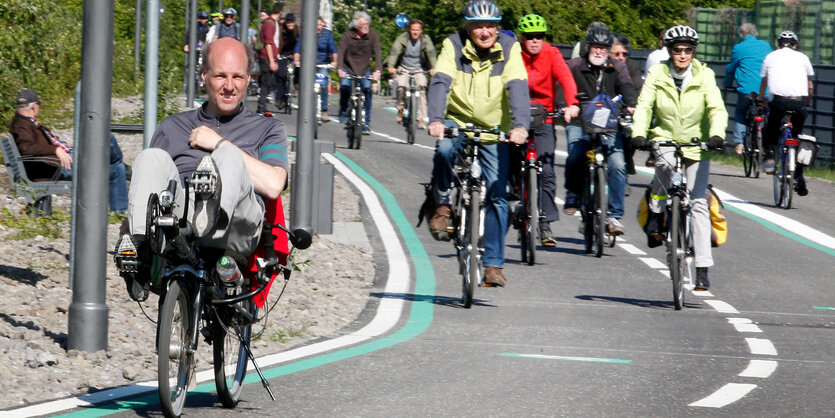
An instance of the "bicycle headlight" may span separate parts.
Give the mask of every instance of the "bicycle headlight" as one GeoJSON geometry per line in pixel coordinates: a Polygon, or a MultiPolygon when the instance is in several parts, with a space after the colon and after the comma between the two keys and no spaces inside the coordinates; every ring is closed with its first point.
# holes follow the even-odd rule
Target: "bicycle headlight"
{"type": "Polygon", "coordinates": [[[678,172],[674,172],[672,178],[672,184],[675,186],[681,186],[682,184],[682,174],[678,172]]]}
{"type": "Polygon", "coordinates": [[[595,156],[595,160],[597,164],[601,164],[602,165],[604,157],[603,156],[601,153],[596,153],[595,156]]]}
{"type": "Polygon", "coordinates": [[[174,194],[172,193],[168,190],[163,190],[159,195],[159,202],[161,206],[167,208],[171,206],[174,202],[174,194]]]}
{"type": "Polygon", "coordinates": [[[470,169],[470,173],[473,178],[480,178],[482,173],[482,169],[479,163],[476,161],[471,165],[470,169]]]}

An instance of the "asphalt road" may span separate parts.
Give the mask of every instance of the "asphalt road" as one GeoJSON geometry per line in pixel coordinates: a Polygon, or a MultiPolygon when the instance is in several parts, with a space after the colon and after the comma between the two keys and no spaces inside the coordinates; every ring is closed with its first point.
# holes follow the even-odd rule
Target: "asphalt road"
{"type": "MultiPolygon", "coordinates": [[[[234,414],[249,416],[835,416],[835,293],[832,288],[835,224],[835,185],[810,179],[810,196],[797,198],[789,211],[773,208],[771,177],[744,178],[740,167],[712,166],[711,183],[724,193],[730,232],[728,242],[713,252],[716,264],[710,271],[711,292],[699,295],[687,291],[684,311],[673,310],[671,281],[664,275],[664,248],[649,249],[633,214],[650,176],[642,173],[629,178],[633,191],[626,201],[625,236],[600,259],[584,254],[577,218],[565,216],[552,225],[559,242],[556,249],[538,251],[536,266],[521,265],[515,230],[507,235],[505,274],[509,280],[506,288],[477,288],[473,309],[464,309],[459,302],[461,286],[452,244],[433,240],[424,226],[414,228],[423,195],[421,183],[429,180],[433,142],[422,130],[415,145],[406,145],[404,129],[395,123],[390,99],[375,97],[371,135],[364,137],[361,150],[347,150],[344,130],[335,122],[319,128],[319,139],[333,139],[344,161],[353,161],[378,183],[377,188],[409,261],[409,292],[384,293],[385,280],[407,272],[388,269],[384,236],[366,207],[365,225],[371,236],[379,269],[373,302],[365,314],[342,334],[349,334],[370,322],[378,305],[387,299],[405,300],[399,320],[389,332],[349,348],[279,366],[270,382],[279,400],[272,402],[258,382],[247,385],[234,414]]],[[[210,386],[206,394],[189,394],[185,416],[225,416],[210,386]]],[[[124,412],[119,415],[159,415],[159,405],[141,406],[124,412]]],[[[563,197],[563,157],[558,160],[558,196],[563,197]]],[[[279,115],[295,133],[296,113],[289,118],[279,115]]],[[[565,150],[564,136],[559,128],[558,149],[565,150]]],[[[634,160],[642,167],[646,154],[638,153],[634,160]]]]}

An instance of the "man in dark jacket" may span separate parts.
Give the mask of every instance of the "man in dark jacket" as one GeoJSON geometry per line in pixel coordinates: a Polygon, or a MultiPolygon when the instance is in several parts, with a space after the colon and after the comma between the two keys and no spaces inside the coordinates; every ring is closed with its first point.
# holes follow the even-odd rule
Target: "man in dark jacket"
{"type": "MultiPolygon", "coordinates": [[[[344,122],[351,93],[351,80],[346,78],[348,74],[359,76],[371,76],[376,81],[380,79],[382,65],[381,46],[379,35],[376,31],[370,28],[370,16],[366,13],[361,11],[355,13],[349,26],[349,30],[345,32],[340,40],[337,59],[338,69],[338,74],[341,79],[340,84],[340,122],[344,122]],[[371,70],[372,53],[374,58],[375,66],[372,74],[371,70]]],[[[371,95],[371,80],[362,80],[362,90],[365,96],[365,122],[363,126],[363,134],[370,135],[371,95]]]]}
{"type": "MultiPolygon", "coordinates": [[[[609,50],[613,43],[613,37],[607,29],[595,28],[587,33],[588,52],[583,56],[569,60],[568,64],[577,86],[578,96],[586,96],[585,100],[590,100],[602,92],[606,92],[613,98],[621,94],[629,112],[633,112],[636,101],[636,91],[623,62],[609,59],[609,50]]],[[[582,118],[576,118],[566,128],[568,155],[566,163],[565,184],[567,190],[564,211],[567,215],[573,215],[580,206],[584,183],[585,155],[590,146],[590,135],[583,132],[582,118]]],[[[623,206],[626,177],[623,148],[622,144],[613,132],[603,134],[602,141],[606,151],[608,169],[609,207],[608,232],[613,235],[622,235],[625,231],[620,221],[624,212],[623,206]]],[[[581,109],[586,105],[581,102],[581,109]]]]}
{"type": "MultiPolygon", "coordinates": [[[[30,89],[24,89],[17,95],[16,104],[17,109],[10,127],[10,131],[22,156],[34,156],[43,157],[41,161],[30,161],[24,163],[28,178],[34,180],[72,180],[73,148],[55,135],[46,127],[40,124],[37,119],[40,108],[40,102],[37,93],[30,89]]],[[[127,191],[125,166],[122,161],[122,152],[112,133],[110,137],[111,156],[110,154],[109,195],[110,211],[122,213],[128,209],[128,195],[127,191]]]]}

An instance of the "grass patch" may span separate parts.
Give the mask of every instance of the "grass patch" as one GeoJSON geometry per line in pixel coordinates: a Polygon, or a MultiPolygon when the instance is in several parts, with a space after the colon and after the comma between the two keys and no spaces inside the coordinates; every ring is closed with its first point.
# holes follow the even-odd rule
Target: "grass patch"
{"type": "MultiPolygon", "coordinates": [[[[825,180],[831,182],[835,182],[835,167],[819,165],[814,167],[804,169],[804,176],[808,178],[815,178],[825,180]]],[[[742,156],[741,156],[732,152],[728,153],[713,153],[711,157],[712,161],[726,165],[743,168],[742,156]]]]}
{"type": "Polygon", "coordinates": [[[108,217],[108,224],[115,224],[120,225],[124,222],[123,221],[127,219],[127,213],[123,213],[109,212],[108,217]]]}
{"type": "Polygon", "coordinates": [[[292,328],[285,330],[282,329],[271,334],[267,337],[271,342],[277,342],[283,344],[287,343],[293,338],[300,337],[307,333],[308,326],[305,325],[300,328],[296,329],[292,328]]]}
{"type": "Polygon", "coordinates": [[[10,239],[19,240],[31,239],[40,236],[48,238],[60,238],[70,220],[70,215],[61,210],[54,210],[52,215],[37,217],[33,219],[24,213],[14,213],[7,208],[3,208],[0,212],[0,225],[15,231],[9,237],[10,239]]]}

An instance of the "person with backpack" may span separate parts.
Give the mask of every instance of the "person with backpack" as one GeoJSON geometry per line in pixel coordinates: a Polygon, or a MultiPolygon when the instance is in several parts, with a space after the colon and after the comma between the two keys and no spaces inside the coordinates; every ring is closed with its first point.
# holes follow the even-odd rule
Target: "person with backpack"
{"type": "MultiPolygon", "coordinates": [[[[628,112],[633,113],[636,100],[636,91],[625,64],[608,56],[613,43],[613,36],[607,28],[592,28],[587,32],[586,41],[588,47],[585,55],[567,61],[577,87],[578,96],[590,100],[602,93],[606,93],[612,98],[621,95],[628,112]]],[[[568,154],[565,172],[565,186],[567,190],[564,211],[566,215],[573,215],[581,205],[584,183],[586,152],[590,148],[591,136],[583,131],[583,117],[574,119],[566,127],[568,154]]],[[[607,158],[609,195],[607,228],[610,234],[618,236],[624,234],[624,227],[620,221],[624,213],[624,198],[626,179],[626,171],[622,141],[613,133],[603,134],[602,140],[607,158]]],[[[584,108],[586,104],[581,99],[580,108],[584,108]]]]}

